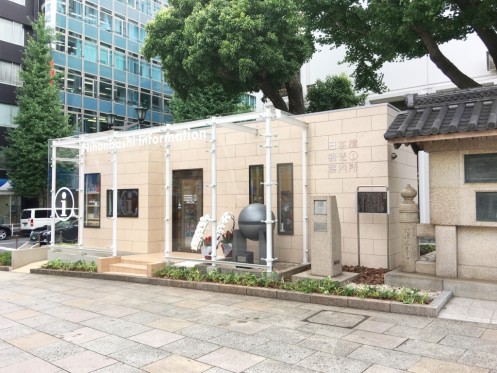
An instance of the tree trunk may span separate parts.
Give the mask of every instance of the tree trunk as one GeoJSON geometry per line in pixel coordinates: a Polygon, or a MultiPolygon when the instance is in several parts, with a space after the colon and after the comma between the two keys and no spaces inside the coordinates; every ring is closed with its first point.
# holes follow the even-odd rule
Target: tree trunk
{"type": "MultiPolygon", "coordinates": [[[[494,30],[489,27],[482,27],[478,24],[470,23],[470,27],[471,26],[487,48],[488,51],[493,60],[497,63],[497,34],[494,30]]],[[[463,13],[469,12],[473,9],[477,8],[479,6],[473,2],[466,0],[455,1],[463,13]]]]}
{"type": "Polygon", "coordinates": [[[305,112],[304,100],[302,86],[300,80],[300,74],[296,73],[293,78],[289,81],[285,83],[285,86],[287,91],[289,102],[289,109],[290,113],[295,114],[304,114],[305,112]]]}
{"type": "Polygon", "coordinates": [[[260,80],[260,86],[263,93],[272,103],[276,109],[279,109],[283,111],[288,112],[288,107],[286,103],[283,99],[278,89],[274,88],[274,86],[267,80],[264,75],[260,80]]]}
{"type": "Polygon", "coordinates": [[[430,33],[420,27],[421,26],[412,25],[413,30],[419,35],[427,50],[431,60],[435,64],[457,87],[462,89],[480,87],[481,85],[465,74],[460,71],[440,50],[430,33]]]}
{"type": "Polygon", "coordinates": [[[490,55],[495,63],[497,63],[497,33],[496,33],[492,30],[475,26],[473,26],[473,27],[475,31],[487,48],[490,55]]]}

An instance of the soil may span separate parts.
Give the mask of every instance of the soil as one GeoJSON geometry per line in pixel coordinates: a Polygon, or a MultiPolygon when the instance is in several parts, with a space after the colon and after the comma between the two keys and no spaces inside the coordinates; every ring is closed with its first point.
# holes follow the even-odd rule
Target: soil
{"type": "Polygon", "coordinates": [[[359,277],[354,281],[354,283],[374,285],[379,285],[384,284],[384,274],[390,270],[381,268],[377,269],[373,268],[369,268],[361,266],[343,266],[342,269],[344,272],[348,272],[359,273],[359,277]]]}

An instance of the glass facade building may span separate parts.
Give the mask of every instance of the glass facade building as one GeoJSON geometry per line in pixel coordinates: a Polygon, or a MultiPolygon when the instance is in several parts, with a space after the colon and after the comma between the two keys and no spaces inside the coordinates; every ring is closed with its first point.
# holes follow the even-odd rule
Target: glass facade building
{"type": "Polygon", "coordinates": [[[75,133],[89,133],[109,130],[106,119],[107,114],[115,114],[115,125],[139,123],[135,108],[140,106],[148,109],[143,124],[155,126],[173,121],[169,105],[172,91],[164,81],[160,60],[146,61],[139,51],[145,38],[145,25],[159,10],[167,5],[167,0],[46,0],[42,5],[48,26],[56,30],[57,36],[53,53],[54,69],[63,74],[64,80],[61,98],[65,112],[69,117],[75,133]]]}

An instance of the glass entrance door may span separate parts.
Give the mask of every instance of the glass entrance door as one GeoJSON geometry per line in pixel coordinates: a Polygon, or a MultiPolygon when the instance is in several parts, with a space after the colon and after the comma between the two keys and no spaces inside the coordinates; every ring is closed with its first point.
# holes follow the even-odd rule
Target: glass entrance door
{"type": "Polygon", "coordinates": [[[203,213],[203,169],[191,169],[189,170],[181,170],[173,171],[173,218],[172,225],[173,251],[182,251],[191,252],[191,242],[197,225],[203,213]]]}

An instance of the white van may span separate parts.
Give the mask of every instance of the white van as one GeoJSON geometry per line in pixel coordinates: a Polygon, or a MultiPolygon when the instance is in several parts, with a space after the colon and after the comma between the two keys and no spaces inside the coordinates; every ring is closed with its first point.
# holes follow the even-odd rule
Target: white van
{"type": "MultiPolygon", "coordinates": [[[[26,209],[22,210],[20,220],[20,233],[23,235],[29,235],[32,230],[45,226],[49,226],[52,222],[51,213],[51,208],[33,208],[31,209],[26,209]]],[[[60,216],[62,213],[62,209],[57,209],[57,214],[60,216]]],[[[55,222],[62,220],[55,216],[55,222]]],[[[77,214],[77,209],[75,209],[75,213],[77,214]]]]}

